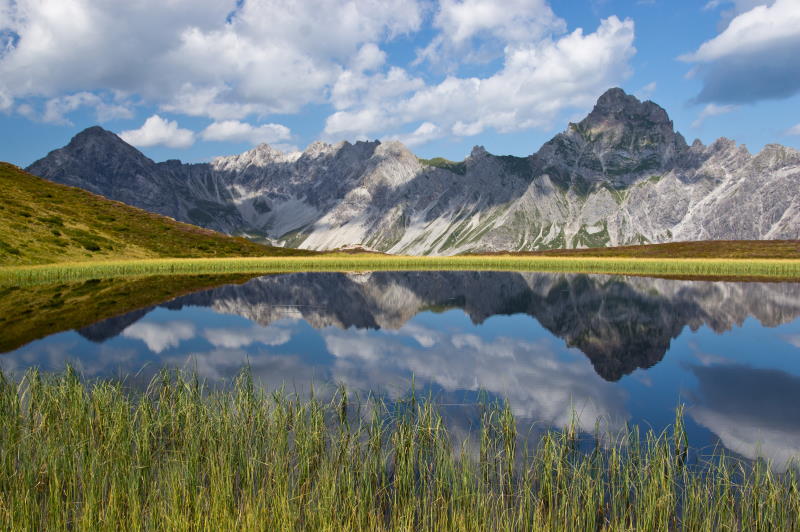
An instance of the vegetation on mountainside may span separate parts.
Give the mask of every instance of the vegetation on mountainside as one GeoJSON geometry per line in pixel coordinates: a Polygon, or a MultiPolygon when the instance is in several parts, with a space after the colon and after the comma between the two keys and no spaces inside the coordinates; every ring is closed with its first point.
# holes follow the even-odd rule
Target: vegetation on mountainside
{"type": "Polygon", "coordinates": [[[419,162],[424,165],[445,169],[457,174],[462,175],[466,174],[466,165],[464,161],[456,162],[440,157],[429,159],[418,158],[419,162]]]}
{"type": "Polygon", "coordinates": [[[180,222],[114,201],[80,189],[50,182],[23,171],[9,163],[0,163],[0,265],[37,264],[70,261],[81,261],[126,258],[130,259],[164,257],[217,257],[283,255],[310,255],[314,252],[265,246],[180,222]]]}
{"type": "Polygon", "coordinates": [[[0,526],[7,530],[549,530],[797,530],[800,526],[800,502],[797,473],[791,466],[785,474],[774,473],[767,463],[742,461],[723,455],[699,456],[688,445],[680,407],[673,426],[661,433],[598,434],[588,441],[573,426],[549,431],[532,443],[507,405],[484,401],[476,405],[477,420],[466,435],[450,430],[435,403],[409,395],[389,407],[377,399],[353,402],[343,387],[329,399],[304,399],[259,389],[246,371],[230,386],[211,391],[195,376],[162,372],[143,391],[104,379],[86,385],[69,369],[64,375],[53,376],[31,371],[18,382],[0,375],[0,526]]]}
{"type": "Polygon", "coordinates": [[[703,241],[677,242],[628,246],[575,249],[555,249],[537,252],[502,253],[492,254],[494,256],[508,255],[517,257],[524,256],[540,256],[584,258],[593,257],[672,259],[688,258],[701,259],[800,259],[800,240],[711,240],[703,241]]]}

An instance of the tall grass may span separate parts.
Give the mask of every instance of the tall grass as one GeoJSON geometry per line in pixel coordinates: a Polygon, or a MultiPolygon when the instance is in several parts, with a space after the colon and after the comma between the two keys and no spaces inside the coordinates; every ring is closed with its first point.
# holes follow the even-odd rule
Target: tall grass
{"type": "Polygon", "coordinates": [[[195,378],[162,372],[144,392],[129,391],[117,383],[99,381],[87,386],[71,371],[58,377],[29,372],[20,382],[0,377],[0,527],[10,530],[594,530],[790,530],[800,528],[800,503],[794,471],[778,476],[764,464],[746,465],[721,456],[707,466],[689,465],[680,410],[670,433],[640,437],[635,433],[583,450],[574,429],[548,432],[534,448],[521,446],[516,421],[507,406],[488,405],[476,433],[477,449],[453,441],[434,404],[413,399],[390,411],[377,402],[351,404],[343,390],[330,401],[294,398],[282,393],[267,394],[257,389],[245,371],[229,389],[209,391],[195,378]]]}
{"type": "Polygon", "coordinates": [[[251,257],[208,259],[158,259],[62,263],[37,266],[0,268],[0,284],[20,285],[88,279],[156,275],[240,273],[272,273],[328,271],[450,270],[529,271],[678,276],[713,276],[800,280],[800,260],[786,259],[659,259],[592,257],[587,258],[530,256],[478,256],[430,257],[371,255],[332,255],[312,257],[251,257]]]}

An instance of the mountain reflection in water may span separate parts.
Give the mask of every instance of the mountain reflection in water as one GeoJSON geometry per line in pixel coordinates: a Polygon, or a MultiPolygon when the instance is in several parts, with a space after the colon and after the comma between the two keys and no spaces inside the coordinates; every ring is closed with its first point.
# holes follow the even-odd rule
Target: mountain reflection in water
{"type": "Polygon", "coordinates": [[[559,427],[574,419],[583,431],[621,429],[628,420],[659,430],[671,421],[677,402],[688,402],[689,435],[709,446],[717,442],[746,457],[762,455],[783,463],[800,451],[800,420],[794,407],[800,400],[800,357],[795,356],[800,342],[800,284],[706,282],[608,276],[495,272],[380,272],[356,274],[317,273],[267,276],[196,292],[82,327],[75,333],[57,333],[2,356],[4,371],[21,371],[34,364],[52,370],[70,361],[88,376],[112,375],[145,380],[161,366],[190,367],[210,381],[229,379],[246,364],[263,387],[287,385],[297,392],[317,384],[342,382],[352,391],[375,393],[393,401],[408,394],[411,378],[447,403],[474,402],[478,390],[508,401],[517,417],[559,427]]]}
{"type": "MultiPolygon", "coordinates": [[[[287,318],[302,319],[317,329],[326,327],[397,330],[420,312],[461,308],[476,325],[495,315],[526,314],[534,318],[546,329],[586,355],[599,375],[606,380],[615,381],[638,368],[648,368],[662,360],[672,340],[688,325],[693,331],[704,325],[716,332],[725,332],[752,316],[769,328],[791,321],[800,315],[800,284],[780,283],[736,283],[681,281],[647,278],[495,272],[376,272],[362,274],[313,273],[258,278],[242,285],[228,285],[178,298],[160,306],[174,310],[189,306],[209,307],[219,313],[239,315],[262,326],[287,318]]],[[[148,310],[140,310],[81,329],[81,334],[94,341],[101,341],[118,335],[145,315],[148,310]]]]}

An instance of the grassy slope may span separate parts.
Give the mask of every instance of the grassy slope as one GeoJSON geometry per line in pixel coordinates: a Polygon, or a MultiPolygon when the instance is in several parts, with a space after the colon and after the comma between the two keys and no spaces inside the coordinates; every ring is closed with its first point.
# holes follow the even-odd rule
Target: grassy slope
{"type": "Polygon", "coordinates": [[[600,248],[574,249],[562,249],[525,253],[499,253],[494,255],[525,256],[549,256],[582,258],[591,257],[643,258],[654,259],[692,258],[701,259],[800,259],[800,240],[718,240],[712,241],[678,242],[670,243],[600,248]]]}
{"type": "Polygon", "coordinates": [[[136,259],[166,257],[214,257],[288,255],[308,255],[314,252],[264,246],[240,238],[235,238],[163,217],[72,187],[56,184],[29,174],[10,164],[0,162],[0,265],[17,265],[104,259],[136,259]]]}

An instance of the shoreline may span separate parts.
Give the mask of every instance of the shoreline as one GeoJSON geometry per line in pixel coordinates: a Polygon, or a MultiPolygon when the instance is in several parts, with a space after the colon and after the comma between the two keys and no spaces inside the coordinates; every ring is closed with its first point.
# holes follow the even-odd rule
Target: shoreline
{"type": "Polygon", "coordinates": [[[689,280],[768,281],[800,281],[800,259],[677,258],[673,259],[620,257],[505,256],[479,255],[457,256],[409,256],[332,254],[323,256],[281,257],[176,258],[140,259],[54,263],[50,264],[0,267],[0,285],[27,285],[93,279],[144,277],[154,275],[189,275],[227,273],[260,274],[316,272],[423,271],[520,271],[551,273],[607,274],[681,278],[689,280]]]}

